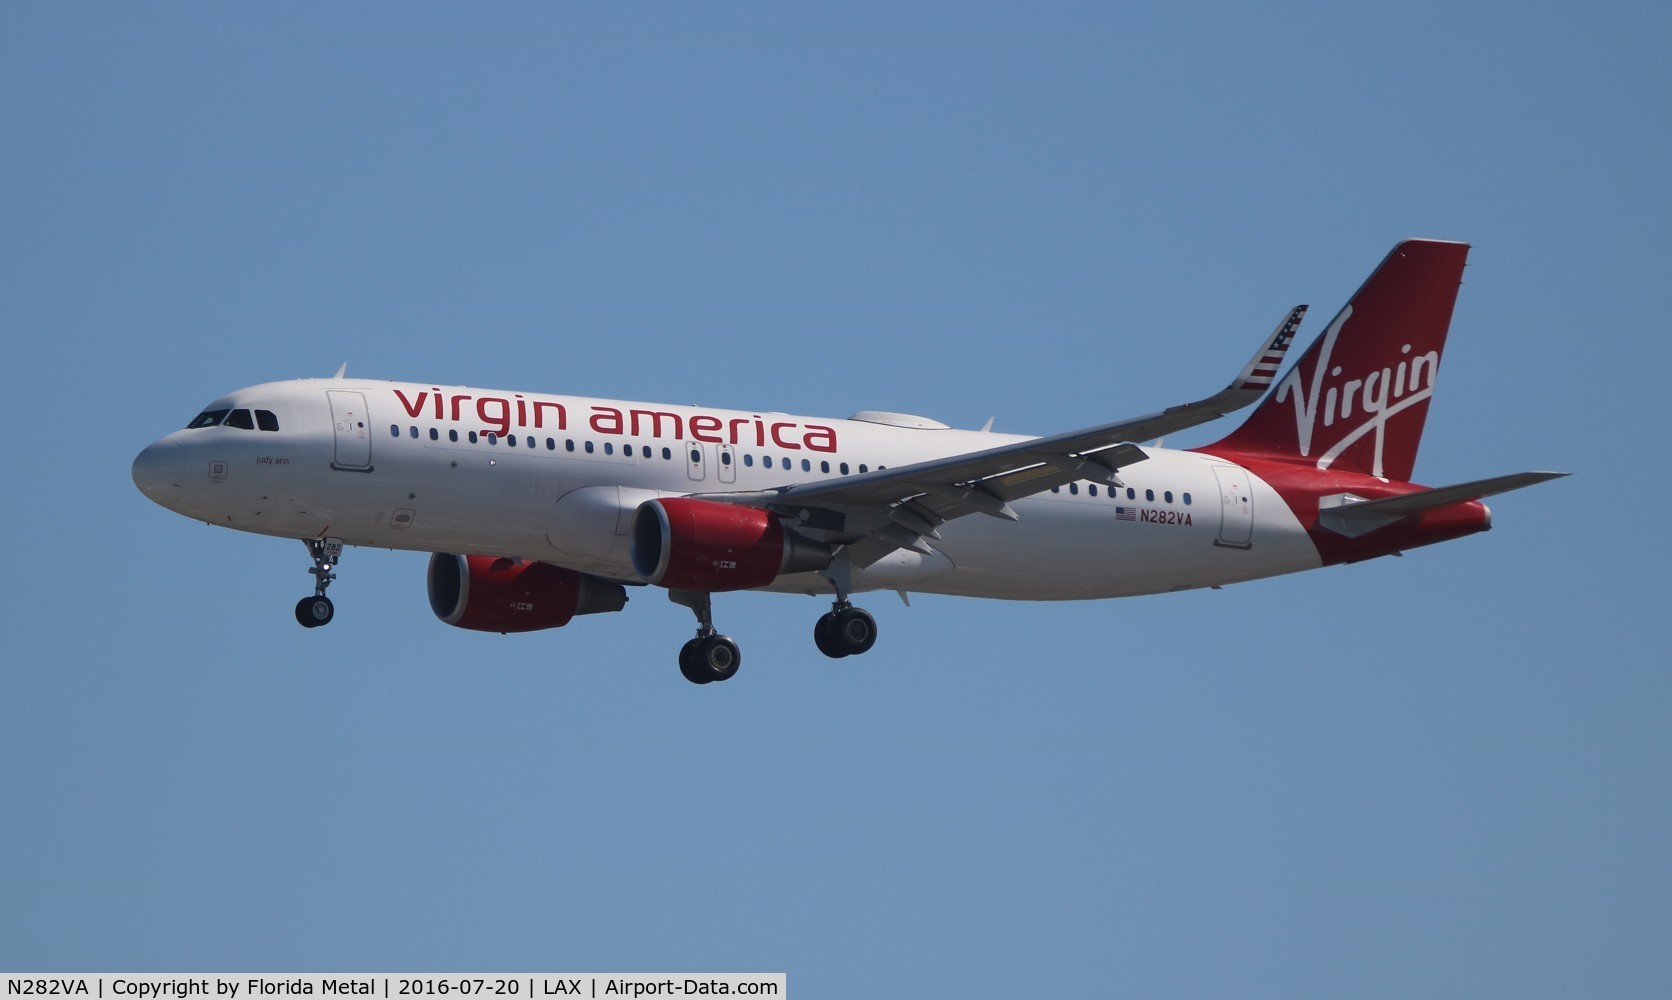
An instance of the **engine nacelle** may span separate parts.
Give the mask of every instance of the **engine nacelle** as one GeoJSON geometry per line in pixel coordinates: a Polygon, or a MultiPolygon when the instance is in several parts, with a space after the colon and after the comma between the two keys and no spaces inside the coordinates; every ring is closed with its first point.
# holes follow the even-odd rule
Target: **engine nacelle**
{"type": "Polygon", "coordinates": [[[830,547],[785,529],[775,515],[757,508],[690,498],[668,498],[648,501],[638,508],[633,525],[631,553],[634,568],[647,582],[672,589],[708,592],[733,591],[765,586],[784,574],[821,570],[829,566],[834,556],[830,547]]]}
{"type": "Polygon", "coordinates": [[[435,615],[447,624],[472,630],[507,633],[562,627],[577,615],[620,611],[627,601],[625,589],[619,584],[549,564],[499,557],[437,553],[431,556],[427,577],[428,596],[435,615]]]}

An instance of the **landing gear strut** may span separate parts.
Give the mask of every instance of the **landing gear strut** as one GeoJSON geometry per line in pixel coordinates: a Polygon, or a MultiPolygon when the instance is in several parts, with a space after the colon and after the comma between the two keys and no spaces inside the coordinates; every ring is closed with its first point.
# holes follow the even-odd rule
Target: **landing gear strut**
{"type": "Polygon", "coordinates": [[[691,683],[700,684],[727,680],[736,674],[741,662],[741,656],[737,643],[728,636],[719,634],[713,624],[711,595],[705,592],[669,590],[669,599],[690,608],[699,620],[696,636],[684,645],[679,654],[679,664],[682,675],[691,683]]]}
{"type": "Polygon", "coordinates": [[[328,538],[304,540],[315,564],[308,572],[316,578],[314,596],[304,598],[297,603],[295,613],[298,623],[307,628],[316,628],[327,624],[334,618],[334,607],[330,599],[325,596],[326,589],[336,577],[333,567],[339,563],[343,547],[341,539],[328,538]]]}

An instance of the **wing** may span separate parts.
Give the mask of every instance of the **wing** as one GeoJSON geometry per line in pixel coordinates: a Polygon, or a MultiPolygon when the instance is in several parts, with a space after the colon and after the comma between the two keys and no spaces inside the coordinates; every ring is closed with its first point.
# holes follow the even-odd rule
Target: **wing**
{"type": "Polygon", "coordinates": [[[938,525],[974,512],[1019,521],[1008,502],[1081,480],[1122,486],[1117,470],[1149,457],[1133,441],[1150,440],[1210,421],[1256,402],[1272,383],[1307,307],[1301,304],[1290,311],[1228,387],[1208,397],[1148,415],[988,449],[855,475],[753,492],[703,495],[703,499],[758,506],[794,516],[799,529],[815,531],[831,542],[846,544],[854,566],[866,567],[899,547],[928,552],[924,539],[939,539],[938,525]]]}

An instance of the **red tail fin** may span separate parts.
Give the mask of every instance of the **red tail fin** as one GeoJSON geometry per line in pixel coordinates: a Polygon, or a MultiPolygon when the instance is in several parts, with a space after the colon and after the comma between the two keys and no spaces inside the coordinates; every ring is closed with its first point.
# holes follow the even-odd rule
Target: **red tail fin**
{"type": "Polygon", "coordinates": [[[1204,451],[1241,454],[1359,472],[1398,481],[1410,481],[1468,250],[1468,244],[1412,239],[1397,245],[1326,329],[1238,429],[1204,451]]]}

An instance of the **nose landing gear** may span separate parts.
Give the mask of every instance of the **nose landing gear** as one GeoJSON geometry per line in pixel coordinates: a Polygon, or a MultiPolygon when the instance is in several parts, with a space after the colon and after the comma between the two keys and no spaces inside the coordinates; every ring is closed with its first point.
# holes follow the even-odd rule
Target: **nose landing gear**
{"type": "Polygon", "coordinates": [[[334,618],[334,605],[325,594],[326,589],[337,577],[332,568],[340,562],[343,544],[340,538],[306,539],[305,541],[315,565],[308,572],[315,577],[315,592],[313,596],[304,598],[297,603],[295,610],[296,621],[304,627],[313,629],[327,624],[334,618]]]}

